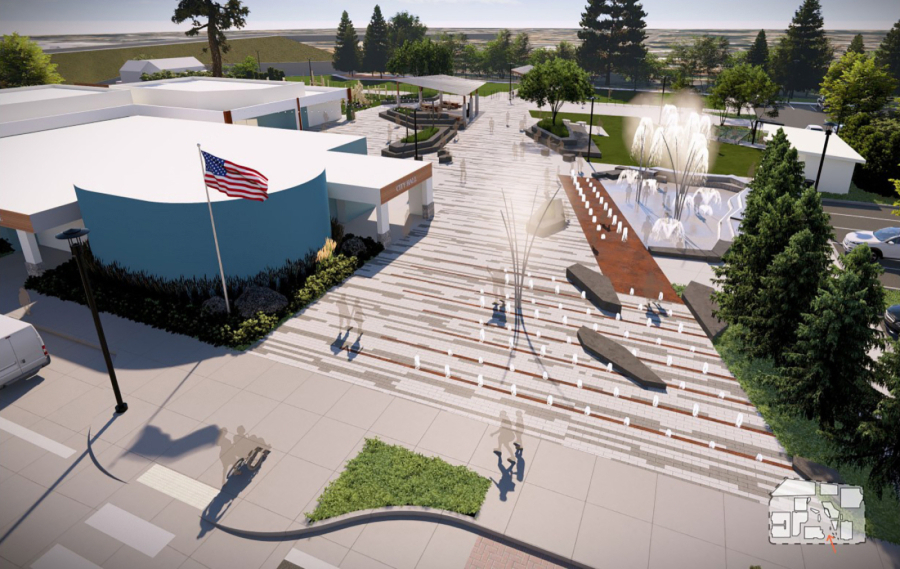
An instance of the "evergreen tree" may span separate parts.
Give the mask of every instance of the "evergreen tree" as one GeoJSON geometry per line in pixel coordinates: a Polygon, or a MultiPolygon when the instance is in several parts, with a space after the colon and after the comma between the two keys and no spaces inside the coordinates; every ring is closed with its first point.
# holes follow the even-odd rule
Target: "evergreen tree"
{"type": "MultiPolygon", "coordinates": [[[[783,131],[779,130],[767,146],[753,180],[751,181],[739,233],[723,258],[724,264],[714,269],[721,290],[715,294],[719,308],[717,315],[723,320],[732,324],[748,324],[750,318],[758,312],[761,283],[774,257],[785,249],[792,235],[803,228],[797,217],[795,202],[805,187],[804,164],[799,160],[797,150],[792,147],[783,131]]],[[[754,338],[748,338],[749,344],[753,343],[754,338]]]]}
{"type": "Polygon", "coordinates": [[[831,431],[839,424],[845,428],[853,428],[858,424],[860,416],[872,408],[874,394],[870,384],[876,379],[875,362],[867,355],[871,349],[882,344],[877,326],[884,308],[882,304],[873,307],[869,302],[872,288],[882,288],[877,276],[881,267],[872,261],[869,248],[863,244],[841,259],[845,267],[838,270],[835,277],[824,280],[823,285],[797,330],[797,342],[784,354],[787,362],[780,377],[770,378],[782,394],[780,401],[783,406],[818,421],[824,430],[831,431]]]}
{"type": "Polygon", "coordinates": [[[618,10],[615,4],[615,0],[588,0],[585,10],[581,15],[580,28],[576,35],[583,42],[579,49],[579,65],[591,74],[603,74],[606,78],[606,85],[610,83],[616,43],[615,35],[618,10]]]}
{"type": "Polygon", "coordinates": [[[383,16],[379,5],[376,4],[363,41],[363,61],[362,70],[370,72],[384,72],[389,55],[388,25],[383,16]]]}
{"type": "Polygon", "coordinates": [[[402,11],[391,17],[388,28],[388,32],[391,55],[406,42],[416,42],[425,39],[428,27],[421,23],[419,17],[406,11],[402,11]]]}
{"type": "Polygon", "coordinates": [[[886,67],[889,74],[897,81],[898,85],[897,91],[900,91],[900,21],[898,21],[886,35],[875,54],[876,62],[878,65],[886,67]]]}
{"type": "Polygon", "coordinates": [[[869,487],[874,489],[877,496],[881,499],[884,489],[892,488],[896,496],[900,497],[900,342],[894,341],[891,349],[884,352],[880,358],[875,381],[885,388],[891,396],[878,397],[878,402],[871,411],[864,413],[856,428],[849,428],[832,434],[840,449],[837,459],[841,462],[861,468],[871,468],[868,478],[869,487]]]}
{"type": "Polygon", "coordinates": [[[857,34],[853,38],[846,51],[846,53],[850,53],[865,54],[865,49],[862,34],[857,34]]]}
{"type": "Polygon", "coordinates": [[[824,21],[821,14],[821,6],[819,0],[804,0],[796,12],[786,32],[787,43],[790,49],[788,76],[790,80],[786,86],[792,91],[797,90],[806,91],[818,87],[833,57],[833,49],[825,34],[824,27],[824,21]]]}
{"type": "Polygon", "coordinates": [[[359,67],[359,41],[358,36],[347,12],[343,11],[337,31],[335,46],[332,63],[335,69],[342,71],[356,71],[359,67]]]}
{"type": "Polygon", "coordinates": [[[4,35],[0,44],[0,88],[7,88],[62,83],[64,79],[56,72],[57,65],[51,62],[51,56],[44,53],[37,43],[24,36],[14,33],[10,35],[4,35]]]}
{"type": "Polygon", "coordinates": [[[767,68],[769,64],[769,51],[765,30],[760,30],[754,42],[748,51],[747,59],[747,63],[754,66],[760,66],[764,68],[767,68]]]}
{"type": "Polygon", "coordinates": [[[201,30],[206,29],[208,44],[208,50],[211,56],[212,64],[212,76],[217,77],[222,77],[223,70],[222,55],[230,50],[224,31],[233,28],[242,29],[246,24],[246,18],[249,14],[249,9],[242,5],[242,0],[229,0],[223,3],[215,2],[208,0],[180,0],[171,20],[174,24],[179,24],[190,19],[192,26],[184,35],[191,37],[198,35],[201,30]],[[201,25],[200,18],[205,18],[206,22],[201,25]]]}
{"type": "Polygon", "coordinates": [[[647,35],[645,19],[647,15],[641,3],[636,0],[620,0],[621,30],[618,36],[619,40],[612,66],[621,74],[632,78],[633,86],[636,90],[639,73],[648,54],[648,50],[644,44],[647,35]]]}

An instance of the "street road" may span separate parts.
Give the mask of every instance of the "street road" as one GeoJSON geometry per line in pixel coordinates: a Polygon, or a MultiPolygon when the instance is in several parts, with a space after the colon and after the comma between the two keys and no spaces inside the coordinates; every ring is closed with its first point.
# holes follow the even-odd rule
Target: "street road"
{"type": "MultiPolygon", "coordinates": [[[[870,231],[887,227],[900,226],[900,217],[891,214],[895,207],[875,204],[844,203],[832,200],[823,200],[824,210],[830,214],[836,241],[840,244],[846,235],[853,231],[870,231]]],[[[889,288],[900,289],[900,261],[892,260],[882,260],[881,263],[885,271],[881,278],[883,285],[889,288]]]]}

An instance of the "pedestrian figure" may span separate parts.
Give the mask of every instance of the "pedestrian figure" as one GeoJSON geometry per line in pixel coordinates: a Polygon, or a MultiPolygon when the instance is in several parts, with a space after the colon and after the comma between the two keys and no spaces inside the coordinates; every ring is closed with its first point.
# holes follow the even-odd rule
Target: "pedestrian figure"
{"type": "Polygon", "coordinates": [[[514,445],[516,449],[516,455],[520,455],[524,449],[523,442],[523,436],[525,424],[524,421],[524,413],[521,409],[516,412],[516,421],[514,430],[515,438],[514,445]]]}
{"type": "Polygon", "coordinates": [[[489,121],[489,126],[490,134],[494,134],[494,129],[495,125],[493,117],[491,117],[489,121]]]}
{"type": "Polygon", "coordinates": [[[352,321],[349,309],[346,302],[346,295],[340,294],[337,301],[339,317],[339,327],[341,331],[343,331],[349,328],[352,321]]]}
{"type": "Polygon", "coordinates": [[[18,295],[18,300],[21,307],[24,308],[24,315],[30,315],[31,304],[31,300],[28,291],[24,287],[20,287],[18,295]]]}
{"type": "Polygon", "coordinates": [[[509,121],[510,117],[509,111],[507,111],[506,116],[506,126],[508,129],[509,125],[509,121]]]}
{"type": "Polygon", "coordinates": [[[460,161],[460,183],[465,184],[467,180],[467,173],[465,161],[464,156],[460,161]]]}
{"type": "Polygon", "coordinates": [[[626,188],[626,204],[627,204],[631,202],[632,192],[632,185],[627,183],[626,188]]]}
{"type": "Polygon", "coordinates": [[[391,144],[392,134],[392,129],[391,124],[387,124],[387,145],[391,144]]]}
{"type": "Polygon", "coordinates": [[[644,224],[643,222],[642,227],[642,233],[645,246],[649,244],[650,234],[652,230],[652,226],[649,214],[645,216],[644,224]]]}
{"type": "Polygon", "coordinates": [[[525,131],[525,119],[523,118],[520,122],[519,130],[523,132],[525,131]]]}
{"type": "Polygon", "coordinates": [[[505,449],[509,455],[507,461],[513,464],[517,463],[514,457],[515,453],[511,446],[515,438],[515,434],[512,429],[512,423],[507,413],[504,411],[501,412],[501,423],[499,428],[490,435],[498,435],[497,441],[497,447],[494,452],[497,456],[502,458],[502,449],[505,449]]]}
{"type": "Polygon", "coordinates": [[[512,144],[512,151],[513,161],[516,161],[518,158],[518,150],[517,145],[514,141],[512,144]]]}
{"type": "Polygon", "coordinates": [[[351,317],[356,324],[358,331],[358,336],[361,337],[363,333],[363,326],[365,319],[365,315],[363,309],[358,300],[354,301],[354,308],[353,313],[351,317]]]}
{"type": "Polygon", "coordinates": [[[584,161],[582,157],[578,155],[577,162],[578,172],[583,174],[584,170],[584,161]]]}

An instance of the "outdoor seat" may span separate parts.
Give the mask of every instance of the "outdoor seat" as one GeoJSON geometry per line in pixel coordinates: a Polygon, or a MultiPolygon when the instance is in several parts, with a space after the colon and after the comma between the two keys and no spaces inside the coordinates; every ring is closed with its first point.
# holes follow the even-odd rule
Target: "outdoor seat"
{"type": "Polygon", "coordinates": [[[644,388],[665,390],[667,385],[657,374],[642,362],[624,346],[592,330],[586,326],[582,326],[577,333],[578,339],[584,349],[603,363],[611,363],[618,372],[644,388]]]}

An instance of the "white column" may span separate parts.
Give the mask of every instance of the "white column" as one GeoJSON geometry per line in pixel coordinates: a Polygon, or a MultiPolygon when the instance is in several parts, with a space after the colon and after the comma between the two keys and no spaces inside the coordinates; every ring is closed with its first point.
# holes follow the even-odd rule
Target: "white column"
{"type": "Polygon", "coordinates": [[[377,239],[386,247],[391,244],[389,211],[389,205],[387,202],[376,207],[376,217],[377,239]]]}
{"type": "Polygon", "coordinates": [[[429,220],[434,217],[434,201],[433,182],[433,178],[429,178],[421,185],[422,215],[423,218],[429,220]]]}
{"type": "Polygon", "coordinates": [[[21,230],[16,231],[25,260],[26,271],[30,275],[37,276],[43,273],[43,264],[37,241],[34,234],[21,230]]]}
{"type": "Polygon", "coordinates": [[[397,108],[398,107],[400,107],[400,84],[398,81],[396,85],[397,86],[396,99],[397,108]]]}
{"type": "Polygon", "coordinates": [[[477,116],[479,112],[479,104],[480,96],[478,92],[476,90],[475,97],[475,115],[477,116]]]}
{"type": "Polygon", "coordinates": [[[420,86],[419,88],[418,95],[418,99],[420,108],[423,102],[423,87],[420,86]]]}
{"type": "Polygon", "coordinates": [[[423,191],[424,183],[419,183],[408,191],[408,195],[409,215],[422,215],[423,211],[422,209],[423,201],[423,191]]]}

